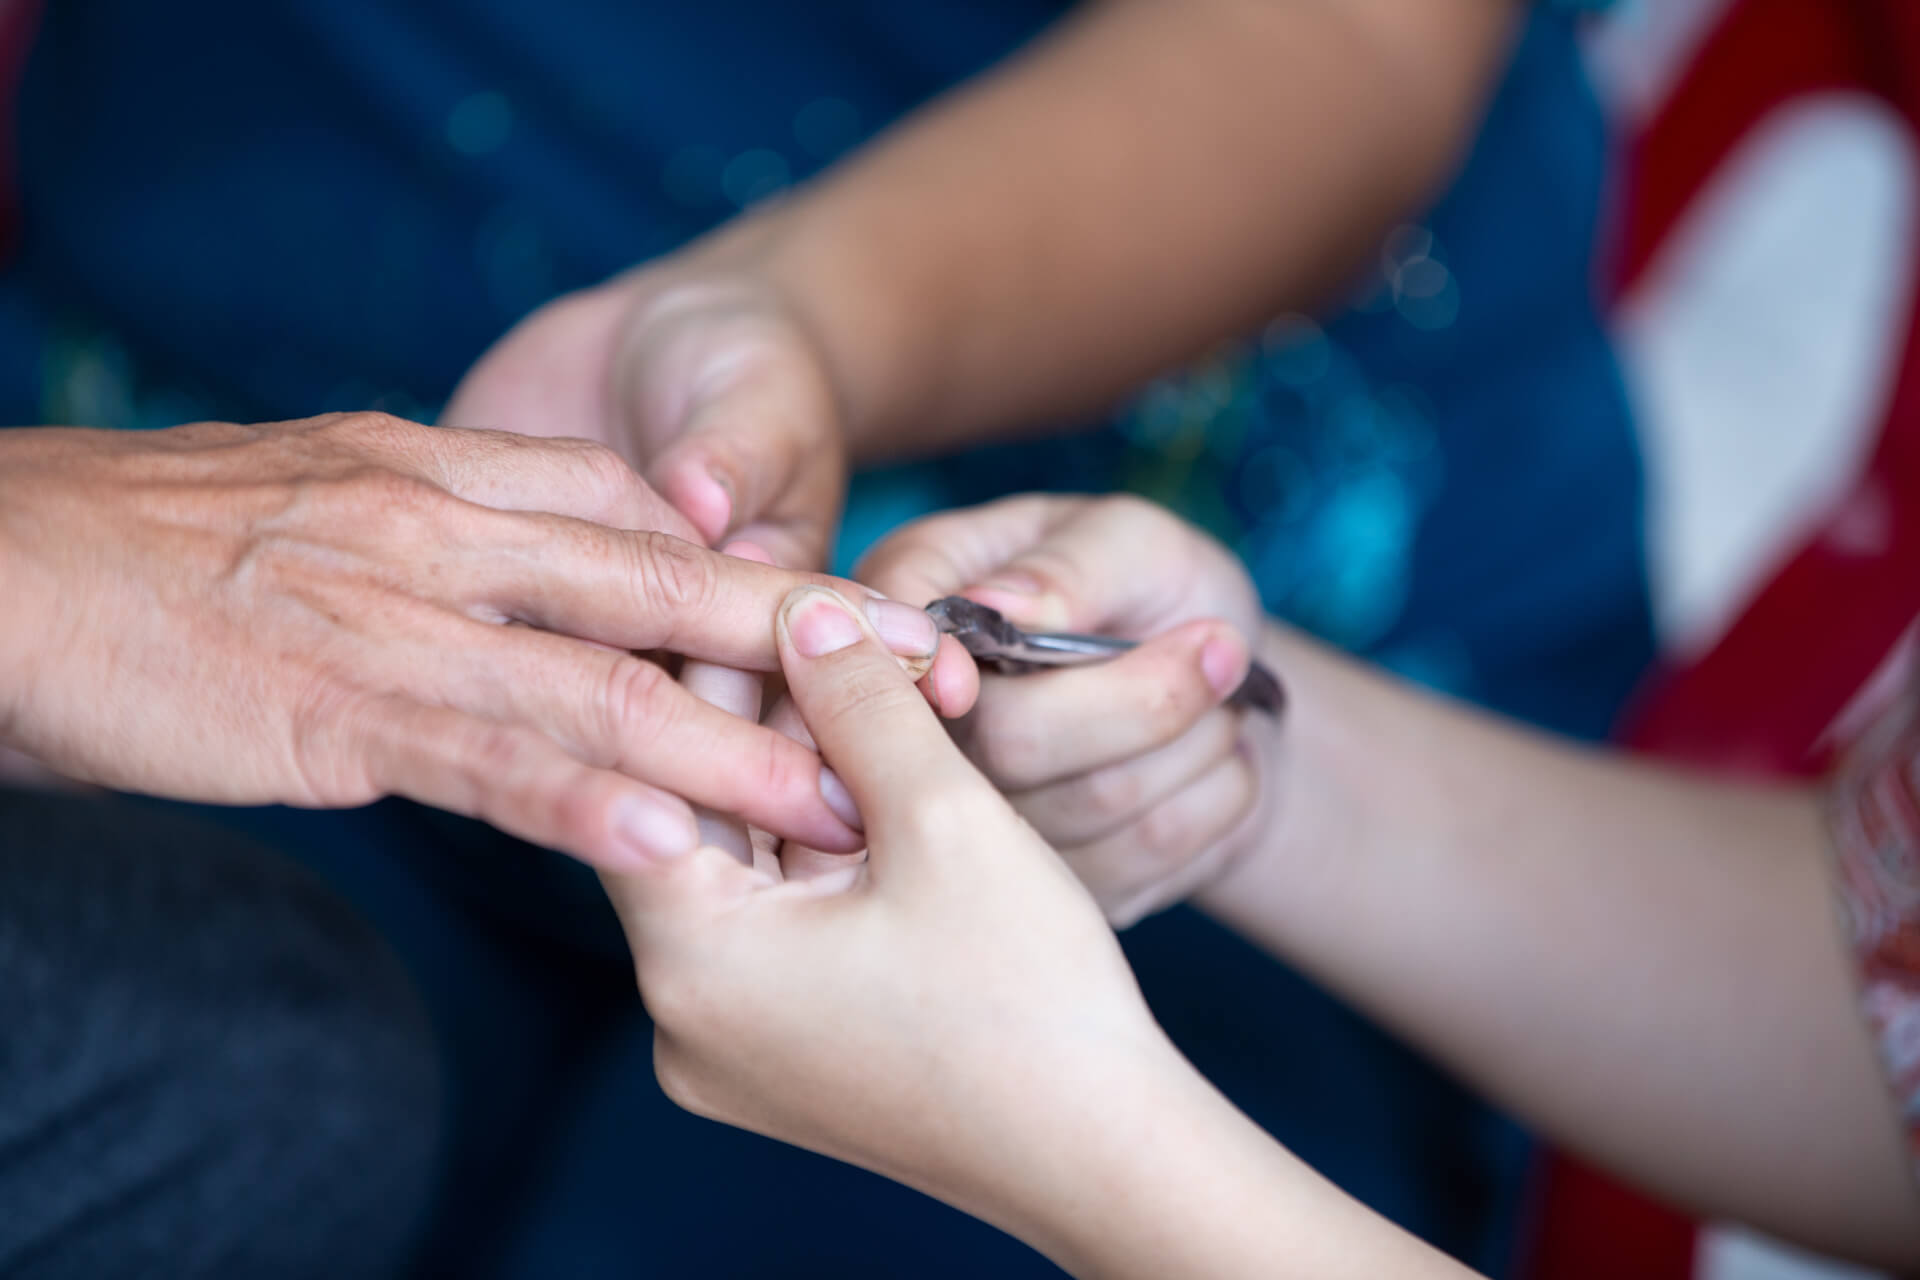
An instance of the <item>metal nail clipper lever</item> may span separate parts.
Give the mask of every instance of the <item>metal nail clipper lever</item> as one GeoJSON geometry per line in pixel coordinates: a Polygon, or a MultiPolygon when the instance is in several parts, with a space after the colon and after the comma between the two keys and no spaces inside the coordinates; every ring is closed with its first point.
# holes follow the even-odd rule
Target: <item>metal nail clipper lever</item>
{"type": "MultiPolygon", "coordinates": [[[[1052,667],[1072,666],[1109,660],[1136,647],[1136,642],[1109,637],[1068,633],[1027,632],[1009,622],[999,611],[962,597],[944,597],[926,607],[941,632],[954,636],[979,663],[1003,674],[1019,674],[1052,667]]],[[[1256,661],[1229,703],[1279,715],[1286,701],[1283,685],[1271,670],[1256,661]]]]}

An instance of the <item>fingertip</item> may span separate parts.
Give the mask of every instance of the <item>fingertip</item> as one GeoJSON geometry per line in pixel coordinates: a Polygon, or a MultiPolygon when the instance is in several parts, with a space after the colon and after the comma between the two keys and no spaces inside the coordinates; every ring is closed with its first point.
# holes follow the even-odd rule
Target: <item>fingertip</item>
{"type": "Polygon", "coordinates": [[[731,488],[724,478],[699,458],[686,457],[667,461],[660,469],[659,488],[673,506],[695,526],[710,546],[719,543],[732,525],[734,504],[731,488]]]}
{"type": "Polygon", "coordinates": [[[1199,664],[1204,678],[1217,697],[1223,700],[1231,696],[1246,679],[1251,663],[1251,655],[1248,645],[1231,626],[1223,623],[1212,628],[1201,642],[1199,653],[1199,664]]]}
{"type": "Polygon", "coordinates": [[[943,719],[955,719],[967,714],[976,703],[980,690],[980,676],[976,662],[952,636],[942,636],[938,651],[922,685],[932,706],[943,719]]]}

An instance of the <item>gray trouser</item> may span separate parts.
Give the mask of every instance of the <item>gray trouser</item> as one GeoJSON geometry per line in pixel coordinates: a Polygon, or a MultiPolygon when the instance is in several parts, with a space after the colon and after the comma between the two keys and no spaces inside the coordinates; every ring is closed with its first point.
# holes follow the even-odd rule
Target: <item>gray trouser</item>
{"type": "Polygon", "coordinates": [[[439,1084],[431,1038],[405,974],[382,942],[347,906],[294,864],[181,812],[111,798],[40,795],[0,789],[0,1277],[374,1277],[402,1270],[429,1191],[439,1118],[439,1084]]]}

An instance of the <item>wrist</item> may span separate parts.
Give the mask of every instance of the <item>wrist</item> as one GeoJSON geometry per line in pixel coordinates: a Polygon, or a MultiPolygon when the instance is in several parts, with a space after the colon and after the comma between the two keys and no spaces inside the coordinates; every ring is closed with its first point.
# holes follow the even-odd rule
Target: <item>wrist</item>
{"type": "Polygon", "coordinates": [[[925,336],[933,322],[932,290],[913,290],[911,267],[917,255],[892,249],[885,235],[874,235],[853,210],[836,209],[830,187],[798,194],[783,205],[742,223],[715,248],[739,259],[747,257],[812,340],[840,407],[843,436],[855,462],[875,461],[897,452],[890,425],[915,420],[933,407],[916,391],[917,371],[927,366],[920,354],[939,347],[925,336]]]}
{"type": "Polygon", "coordinates": [[[1250,718],[1249,745],[1260,774],[1261,801],[1245,845],[1195,897],[1203,908],[1273,949],[1300,960],[1299,941],[1316,928],[1333,927],[1351,902],[1364,868],[1380,860],[1371,851],[1399,848],[1419,834],[1420,770],[1404,768],[1407,725],[1395,716],[1389,686],[1353,661],[1285,625],[1268,621],[1255,647],[1256,656],[1278,674],[1288,696],[1281,716],[1250,718]]]}
{"type": "Polygon", "coordinates": [[[1024,1181],[1002,1183],[1008,1210],[992,1220],[1046,1254],[1072,1275],[1113,1280],[1180,1275],[1293,1277],[1425,1273],[1432,1262],[1424,1247],[1403,1236],[1327,1183],[1241,1113],[1161,1036],[1159,1049],[1061,1082],[1022,1139],[1035,1154],[1024,1181]]]}
{"type": "Polygon", "coordinates": [[[910,321],[872,267],[873,246],[862,248],[850,238],[829,211],[816,212],[817,195],[806,189],[728,222],[666,259],[637,268],[624,278],[645,292],[650,307],[673,308],[694,295],[708,299],[716,287],[757,296],[784,314],[807,343],[834,397],[842,439],[856,463],[888,452],[880,421],[900,419],[891,406],[910,399],[893,385],[892,372],[905,369],[910,321]]]}
{"type": "Polygon", "coordinates": [[[969,1174],[958,1194],[941,1194],[951,1202],[1022,1239],[1075,1275],[1109,1274],[1109,1257],[1125,1248],[1131,1220],[1156,1216],[1153,1181],[1171,1159],[1184,1168],[1195,1161],[1184,1144],[1196,1134],[1195,1117],[1213,1123],[1212,1090],[1151,1020],[1136,1044],[1108,1047],[1108,1052],[1051,1063],[1040,1080],[1022,1079],[1007,1111],[1006,1136],[992,1143],[995,1159],[969,1174]]]}

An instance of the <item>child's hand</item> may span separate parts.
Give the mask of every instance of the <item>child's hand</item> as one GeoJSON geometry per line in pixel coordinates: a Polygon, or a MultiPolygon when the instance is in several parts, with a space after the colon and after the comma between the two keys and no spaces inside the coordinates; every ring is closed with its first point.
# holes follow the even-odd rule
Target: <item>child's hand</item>
{"type": "Polygon", "coordinates": [[[790,595],[776,627],[789,692],[814,739],[857,803],[870,843],[869,855],[825,874],[791,875],[763,841],[749,860],[741,839],[604,880],[633,948],[642,995],[657,1025],[656,1068],[668,1094],[688,1109],[882,1171],[1004,1222],[1014,1203],[1034,1194],[1035,1138],[1066,1087],[1078,1098],[1089,1081],[1178,1061],[1150,1018],[1122,955],[1093,902],[1048,848],[954,747],[933,712],[865,622],[832,592],[810,588],[790,595]]]}
{"type": "Polygon", "coordinates": [[[1114,922],[1123,926],[1185,897],[1219,874],[1246,843],[1261,794],[1262,757],[1275,724],[1269,717],[1223,706],[1248,672],[1250,644],[1264,623],[1252,582],[1227,549],[1163,509],[1139,499],[1034,495],[929,517],[904,528],[875,549],[858,574],[894,599],[915,603],[960,593],[992,606],[1024,628],[1112,634],[1144,641],[1136,650],[1109,663],[984,681],[977,708],[954,728],[963,748],[1084,880],[1114,922]]]}

